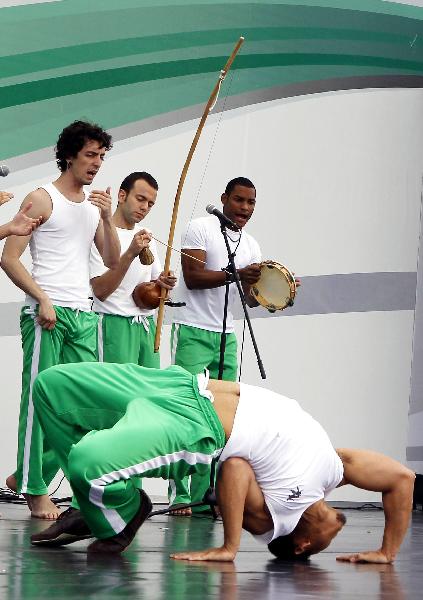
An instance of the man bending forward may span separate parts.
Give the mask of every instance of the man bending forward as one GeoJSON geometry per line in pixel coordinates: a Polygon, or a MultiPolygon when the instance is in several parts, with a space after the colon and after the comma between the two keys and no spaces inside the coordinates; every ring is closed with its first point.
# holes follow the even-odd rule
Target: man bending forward
{"type": "Polygon", "coordinates": [[[34,404],[46,437],[55,451],[70,482],[81,511],[70,508],[48,530],[32,536],[32,544],[59,545],[90,537],[98,538],[89,547],[90,552],[120,552],[126,548],[152,508],[148,497],[134,485],[134,479],[140,477],[161,477],[167,479],[208,471],[211,462],[220,455],[217,496],[224,527],[224,543],[218,548],[172,555],[176,559],[232,561],[238,550],[243,527],[274,553],[285,558],[306,557],[327,547],[345,523],[344,516],[325,502],[325,495],[339,485],[350,483],[358,487],[382,492],[386,521],[382,545],[378,550],[343,557],[350,561],[393,562],[407,529],[411,510],[414,474],[395,461],[374,452],[347,449],[335,451],[322,427],[293,400],[259,387],[208,379],[207,374],[192,375],[177,365],[161,371],[133,365],[82,363],[53,367],[39,375],[34,386],[34,404]]]}

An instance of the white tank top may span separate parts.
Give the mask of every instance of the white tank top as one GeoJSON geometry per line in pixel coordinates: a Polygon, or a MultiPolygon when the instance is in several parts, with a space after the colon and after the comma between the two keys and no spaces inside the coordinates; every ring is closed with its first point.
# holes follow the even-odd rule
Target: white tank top
{"type": "Polygon", "coordinates": [[[315,502],[323,498],[341,482],[343,475],[343,465],[321,425],[316,421],[294,400],[265,389],[240,383],[240,397],[231,435],[220,457],[221,462],[231,457],[243,458],[250,463],[262,492],[273,521],[273,529],[263,535],[255,536],[259,541],[267,544],[277,537],[289,534],[293,531],[304,511],[315,502]]]}
{"type": "MultiPolygon", "coordinates": [[[[33,232],[29,245],[33,263],[32,278],[46,293],[55,305],[88,311],[91,304],[89,297],[91,293],[89,279],[89,263],[90,251],[100,219],[99,210],[88,201],[86,191],[84,201],[79,203],[70,201],[51,183],[42,187],[49,195],[52,202],[52,211],[49,219],[33,232]]],[[[31,307],[37,303],[34,298],[27,296],[26,301],[31,307]]]]}

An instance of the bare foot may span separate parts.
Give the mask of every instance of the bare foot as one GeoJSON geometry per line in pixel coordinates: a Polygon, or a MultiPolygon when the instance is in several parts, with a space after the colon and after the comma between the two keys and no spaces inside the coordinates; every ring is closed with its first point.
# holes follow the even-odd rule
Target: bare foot
{"type": "MultiPolygon", "coordinates": [[[[8,476],[6,480],[6,485],[9,489],[15,493],[19,493],[17,491],[17,482],[16,477],[12,474],[13,475],[8,476]]],[[[30,498],[26,498],[27,503],[30,510],[31,510],[30,498]]]]}
{"type": "MultiPolygon", "coordinates": [[[[18,493],[17,490],[17,482],[16,478],[13,474],[6,478],[6,486],[11,490],[16,493],[18,493]]],[[[29,509],[32,510],[31,496],[23,494],[24,497],[27,503],[29,509]]]]}
{"type": "Polygon", "coordinates": [[[14,492],[17,493],[17,482],[15,477],[12,473],[12,475],[8,476],[5,483],[8,488],[14,492]]]}
{"type": "MultiPolygon", "coordinates": [[[[31,512],[31,516],[37,518],[49,520],[55,520],[61,512],[51,500],[48,495],[38,495],[22,494],[26,501],[31,512]]],[[[14,475],[10,475],[6,480],[7,487],[14,492],[17,493],[17,482],[14,475]]]]}
{"type": "Polygon", "coordinates": [[[35,495],[23,494],[31,510],[31,516],[36,518],[48,520],[53,520],[57,519],[61,512],[59,508],[55,505],[47,494],[41,495],[35,495]]]}
{"type": "Polygon", "coordinates": [[[187,507],[182,504],[176,504],[174,509],[170,510],[168,514],[172,516],[192,516],[192,509],[189,507],[187,507]]]}

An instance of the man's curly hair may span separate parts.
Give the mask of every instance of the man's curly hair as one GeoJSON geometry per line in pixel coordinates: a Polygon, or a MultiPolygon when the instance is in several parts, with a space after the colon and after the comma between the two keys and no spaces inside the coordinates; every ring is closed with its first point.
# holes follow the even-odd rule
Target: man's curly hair
{"type": "Polygon", "coordinates": [[[98,125],[93,123],[77,120],[64,128],[59,137],[55,148],[57,165],[61,172],[67,171],[68,165],[68,159],[71,157],[76,157],[78,153],[89,140],[97,141],[101,148],[105,148],[108,152],[112,147],[112,137],[98,125]]]}

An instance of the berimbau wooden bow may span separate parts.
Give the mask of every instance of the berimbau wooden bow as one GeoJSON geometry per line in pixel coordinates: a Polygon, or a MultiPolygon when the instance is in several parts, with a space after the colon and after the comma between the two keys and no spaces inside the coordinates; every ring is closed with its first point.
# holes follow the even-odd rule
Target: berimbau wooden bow
{"type": "MultiPolygon", "coordinates": [[[[222,82],[223,82],[236,56],[244,41],[244,37],[240,37],[232,53],[220,73],[218,81],[215,85],[208,101],[206,105],[183,167],[178,186],[174,202],[168,241],[168,246],[165,257],[164,272],[168,274],[170,270],[170,261],[177,218],[181,194],[190,164],[208,115],[214,107],[216,103],[222,82]]],[[[163,290],[161,297],[158,311],[155,340],[154,345],[154,351],[158,352],[160,346],[161,332],[164,316],[164,303],[167,296],[163,290]]]]}

